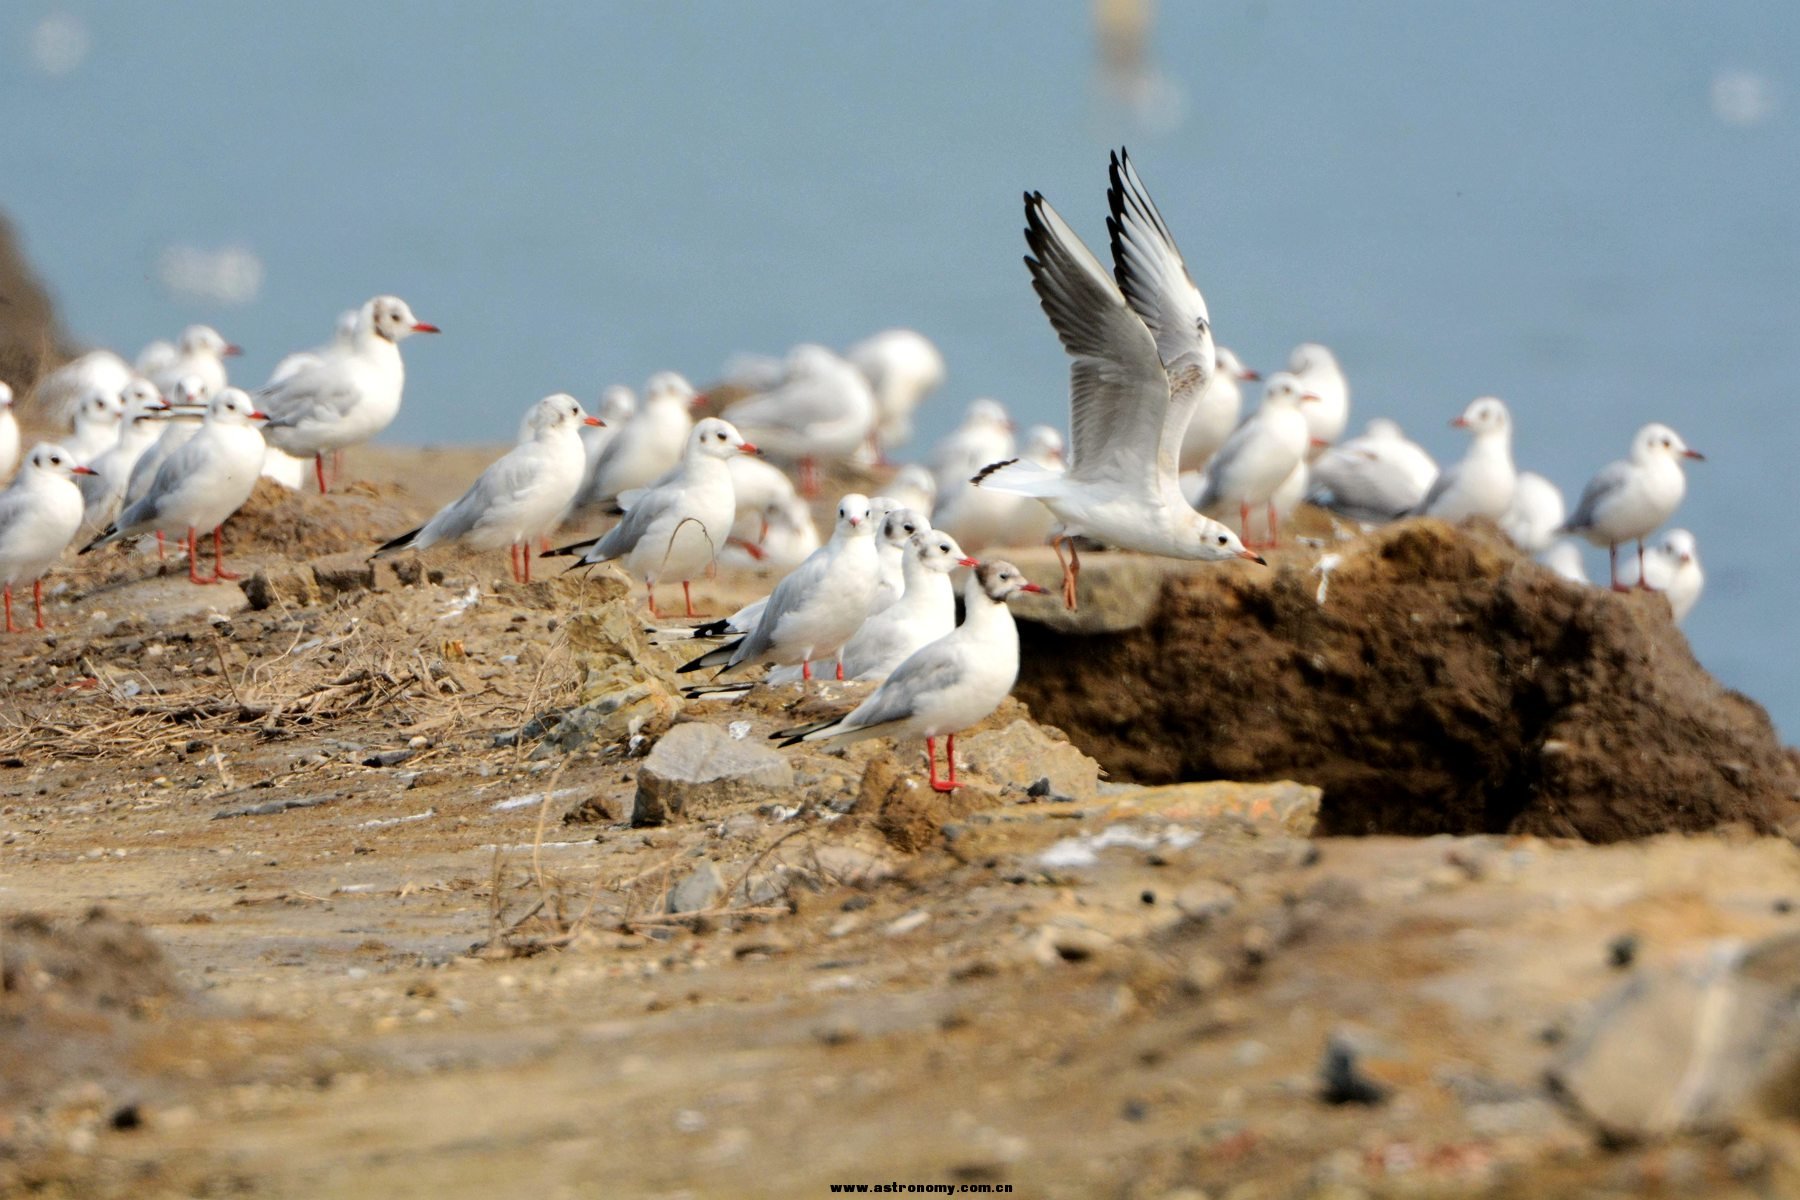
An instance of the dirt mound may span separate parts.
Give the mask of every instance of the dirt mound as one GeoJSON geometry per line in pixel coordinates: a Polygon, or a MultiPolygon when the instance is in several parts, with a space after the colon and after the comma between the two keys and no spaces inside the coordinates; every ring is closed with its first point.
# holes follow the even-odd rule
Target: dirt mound
{"type": "Polygon", "coordinates": [[[297,492],[262,478],[247,503],[231,519],[226,535],[229,550],[271,552],[296,560],[353,551],[372,552],[377,546],[419,524],[400,488],[391,484],[354,483],[341,490],[323,496],[312,492],[297,492]]]}
{"type": "Polygon", "coordinates": [[[1139,781],[1295,779],[1322,787],[1321,832],[1345,834],[1516,832],[1607,841],[1742,822],[1760,831],[1777,831],[1800,814],[1800,775],[1761,707],[1718,683],[1698,665],[1656,594],[1620,595],[1567,583],[1516,552],[1495,534],[1456,531],[1436,521],[1412,521],[1347,545],[1329,578],[1287,563],[1267,575],[1205,570],[1167,576],[1149,618],[1128,629],[1077,637],[1025,619],[1019,694],[1040,719],[1059,726],[1117,777],[1139,781]]]}
{"type": "Polygon", "coordinates": [[[64,360],[66,354],[50,296],[24,258],[11,223],[0,216],[0,379],[10,384],[19,396],[26,396],[38,377],[64,360]]]}

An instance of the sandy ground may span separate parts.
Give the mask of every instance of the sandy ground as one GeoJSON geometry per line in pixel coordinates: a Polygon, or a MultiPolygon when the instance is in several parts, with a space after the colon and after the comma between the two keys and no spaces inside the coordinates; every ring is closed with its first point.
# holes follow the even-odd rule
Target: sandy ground
{"type": "MultiPolygon", "coordinates": [[[[433,558],[441,579],[407,586],[387,567],[359,583],[346,539],[303,551],[346,572],[339,591],[249,610],[239,587],[197,589],[139,556],[88,564],[60,577],[51,633],[0,640],[0,914],[43,913],[73,929],[95,905],[148,931],[183,995],[87,1011],[46,983],[13,1048],[56,1057],[49,1081],[0,1063],[0,1194],[67,1196],[824,1196],[833,1182],[1003,1184],[1022,1196],[1786,1195],[1800,1178],[1800,1127],[1782,1115],[1744,1117],[1728,1133],[1611,1145],[1542,1086],[1573,1025],[1629,973],[1683,962],[1719,943],[1795,930],[1800,854],[1788,841],[1734,831],[1605,847],[1523,838],[1314,838],[1303,791],[1272,784],[1160,793],[1104,785],[1072,800],[1032,796],[998,764],[958,800],[915,811],[908,826],[857,785],[884,748],[798,758],[794,785],[647,829],[627,824],[643,738],[555,754],[507,733],[579,700],[584,678],[570,618],[604,603],[602,583],[500,583],[498,560],[433,558]],[[1354,1047],[1374,1103],[1329,1103],[1319,1067],[1334,1036],[1354,1047]],[[727,886],[693,913],[668,912],[669,892],[709,862],[727,886]]],[[[460,451],[372,452],[350,466],[380,485],[332,502],[379,534],[456,488],[486,456],[460,451]]],[[[795,691],[690,706],[683,717],[743,728],[742,741],[849,698],[829,684],[803,703],[795,691]]],[[[714,609],[757,584],[724,580],[699,590],[714,609]]],[[[286,567],[252,546],[239,567],[286,567]]]]}

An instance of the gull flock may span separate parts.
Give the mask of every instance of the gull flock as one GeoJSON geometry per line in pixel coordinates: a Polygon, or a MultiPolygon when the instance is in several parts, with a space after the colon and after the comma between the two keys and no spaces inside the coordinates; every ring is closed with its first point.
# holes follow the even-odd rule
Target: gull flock
{"type": "MultiPolygon", "coordinates": [[[[696,618],[691,585],[725,567],[783,572],[771,594],[724,618],[660,631],[706,647],[680,670],[715,672],[692,697],[738,696],[760,683],[739,674],[768,667],[761,684],[812,680],[815,664],[876,689],[845,715],[772,735],[787,743],[923,738],[933,788],[956,787],[954,736],[993,711],[1016,682],[1019,643],[1007,600],[1045,590],[991,550],[1049,543],[1062,564],[1061,602],[1078,608],[1082,549],[1126,550],[1182,560],[1260,563],[1302,501],[1363,527],[1420,515],[1455,522],[1484,517],[1559,574],[1586,583],[1574,537],[1608,549],[1611,588],[1664,591],[1678,621],[1697,603],[1704,583],[1694,535],[1679,528],[1650,543],[1684,499],[1686,460],[1702,458],[1665,424],[1647,424],[1587,483],[1571,511],[1553,482],[1514,465],[1510,410],[1498,397],[1477,397],[1451,423],[1470,437],[1463,457],[1443,467],[1386,417],[1346,440],[1351,387],[1335,354],[1317,342],[1298,345],[1283,369],[1261,376],[1215,340],[1212,318],[1173,235],[1127,152],[1109,160],[1103,263],[1041,193],[1024,195],[1026,266],[1032,289],[1070,361],[1069,427],[1018,430],[998,401],[980,397],[921,463],[893,466],[921,404],[943,385],[946,363],[928,338],[907,329],[883,331],[839,353],[815,343],[727,364],[722,406],[673,371],[653,375],[641,394],[609,386],[591,414],[570,394],[548,395],[524,414],[515,447],[489,466],[459,500],[372,551],[378,557],[453,543],[508,553],[513,578],[527,582],[538,554],[622,570],[642,584],[649,615],[660,620],[657,585],[680,584],[685,618],[696,618]],[[811,519],[822,466],[848,466],[887,483],[882,495],[843,494],[825,541],[811,519]],[[599,535],[551,549],[555,530],[611,522],[599,535]],[[1245,384],[1261,384],[1260,401],[1245,413],[1245,384]],[[966,567],[960,620],[952,574],[966,567]]],[[[146,538],[179,540],[194,585],[225,581],[224,528],[264,475],[289,488],[329,490],[343,452],[389,427],[403,402],[403,340],[440,332],[396,296],[378,296],[337,318],[328,343],[292,354],[253,392],[231,385],[225,361],[239,350],[207,325],[149,345],[132,363],[110,350],[91,351],[37,382],[34,413],[67,433],[24,450],[10,387],[0,385],[0,535],[5,632],[15,633],[13,586],[32,584],[36,628],[44,628],[43,579],[73,547],[83,554],[146,538]],[[212,536],[210,573],[200,570],[206,535],[212,536]]]]}

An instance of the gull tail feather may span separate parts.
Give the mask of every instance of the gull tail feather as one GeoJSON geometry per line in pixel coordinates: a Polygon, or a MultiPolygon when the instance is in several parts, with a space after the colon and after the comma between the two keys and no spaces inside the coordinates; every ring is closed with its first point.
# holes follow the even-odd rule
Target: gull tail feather
{"type": "Polygon", "coordinates": [[[383,544],[368,557],[372,559],[399,552],[409,548],[425,527],[421,526],[396,537],[383,544]]]}
{"type": "Polygon", "coordinates": [[[734,653],[743,640],[742,638],[714,648],[677,668],[677,673],[685,673],[713,667],[725,667],[729,664],[734,653]]]}

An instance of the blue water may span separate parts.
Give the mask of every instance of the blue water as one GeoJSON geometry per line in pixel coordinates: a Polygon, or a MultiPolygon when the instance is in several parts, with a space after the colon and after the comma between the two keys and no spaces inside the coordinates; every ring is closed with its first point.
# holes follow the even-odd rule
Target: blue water
{"type": "Polygon", "coordinates": [[[554,389],[583,395],[672,366],[703,382],[736,350],[778,351],[800,339],[842,344],[889,324],[914,325],[940,342],[952,374],[922,430],[936,435],[974,394],[995,394],[1026,419],[1061,419],[1066,367],[1020,266],[1020,191],[1040,188],[1098,245],[1108,147],[1125,141],[1175,229],[1226,343],[1264,369],[1308,338],[1337,348],[1354,387],[1354,419],[1393,414],[1442,457],[1462,451],[1446,421],[1477,393],[1498,393],[1514,406],[1519,459],[1574,491],[1648,419],[1665,419],[1707,454],[1677,520],[1698,533],[1710,583],[1688,630],[1699,657],[1725,680],[1763,701],[1788,732],[1800,727],[1793,615],[1800,607],[1791,410],[1800,373],[1800,89],[1800,8],[1785,0],[1699,5],[1512,0],[1503,4],[1163,3],[1149,48],[1160,104],[1121,104],[1100,79],[1088,6],[1032,3],[530,5],[313,3],[305,6],[24,3],[0,13],[0,99],[9,149],[5,204],[79,337],[126,348],[205,319],[248,348],[241,374],[257,382],[283,352],[324,340],[336,312],[380,290],[402,294],[446,336],[408,344],[409,398],[391,441],[504,441],[526,403],[554,389]],[[177,243],[249,246],[267,268],[259,298],[239,307],[177,299],[157,279],[158,256],[177,243]],[[26,49],[41,19],[56,12],[85,25],[92,44],[78,67],[52,77],[26,49]],[[1735,71],[1761,79],[1735,121],[1715,111],[1714,80],[1735,71]]]}

